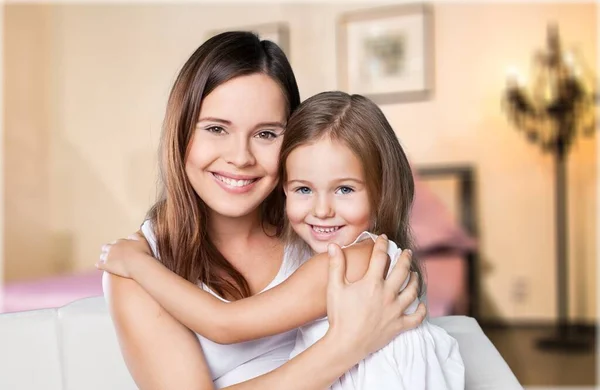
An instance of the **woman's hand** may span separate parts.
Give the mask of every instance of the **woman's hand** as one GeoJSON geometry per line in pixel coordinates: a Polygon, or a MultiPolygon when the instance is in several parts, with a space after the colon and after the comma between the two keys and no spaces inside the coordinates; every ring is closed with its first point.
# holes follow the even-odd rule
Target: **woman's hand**
{"type": "Polygon", "coordinates": [[[336,339],[335,343],[352,355],[357,362],[386,345],[401,332],[415,328],[421,324],[427,312],[422,302],[414,314],[404,315],[405,311],[417,297],[418,285],[418,277],[413,274],[407,287],[398,293],[409,273],[411,252],[407,250],[402,252],[394,268],[386,279],[384,279],[388,265],[387,245],[389,241],[383,234],[376,241],[367,271],[363,278],[353,283],[349,283],[345,276],[346,261],[342,251],[336,244],[330,244],[329,249],[330,263],[327,296],[327,311],[330,327],[326,337],[336,339]]]}
{"type": "Polygon", "coordinates": [[[152,253],[146,240],[137,232],[125,239],[121,239],[109,244],[104,245],[98,262],[95,264],[98,269],[126,278],[133,278],[132,271],[136,263],[152,257],[152,253]]]}

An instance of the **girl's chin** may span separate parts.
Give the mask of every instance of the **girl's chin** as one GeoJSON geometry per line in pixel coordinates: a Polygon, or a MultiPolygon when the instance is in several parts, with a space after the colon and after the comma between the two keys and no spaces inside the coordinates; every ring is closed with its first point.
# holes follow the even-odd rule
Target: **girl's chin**
{"type": "Polygon", "coordinates": [[[306,241],[314,252],[318,254],[319,253],[326,253],[328,249],[328,244],[332,243],[336,244],[341,247],[347,245],[342,243],[338,242],[340,240],[322,241],[309,240],[307,241],[306,241]]]}
{"type": "Polygon", "coordinates": [[[318,254],[327,252],[327,247],[329,243],[325,243],[321,242],[319,243],[311,243],[310,246],[313,251],[318,254]]]}

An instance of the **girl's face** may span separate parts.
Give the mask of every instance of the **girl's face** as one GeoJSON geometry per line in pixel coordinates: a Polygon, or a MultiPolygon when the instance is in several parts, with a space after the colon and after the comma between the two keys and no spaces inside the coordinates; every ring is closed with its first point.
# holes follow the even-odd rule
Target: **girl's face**
{"type": "Polygon", "coordinates": [[[238,217],[245,216],[255,211],[277,185],[278,156],[286,120],[286,103],[285,98],[278,84],[268,76],[263,74],[254,74],[235,78],[219,86],[204,98],[194,133],[188,148],[185,166],[186,173],[195,191],[214,213],[229,217],[238,217]]]}
{"type": "Polygon", "coordinates": [[[328,243],[335,243],[341,246],[350,244],[362,231],[369,230],[372,213],[366,186],[366,181],[361,163],[348,147],[341,143],[325,137],[315,143],[298,147],[291,152],[287,160],[287,181],[284,185],[287,216],[294,231],[317,253],[326,252],[328,243]]]}

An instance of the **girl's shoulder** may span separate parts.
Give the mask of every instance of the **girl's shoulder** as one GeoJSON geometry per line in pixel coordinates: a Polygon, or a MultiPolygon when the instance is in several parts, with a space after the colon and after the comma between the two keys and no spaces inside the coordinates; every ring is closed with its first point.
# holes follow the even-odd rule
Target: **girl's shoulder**
{"type": "Polygon", "coordinates": [[[308,246],[301,243],[285,243],[284,248],[281,269],[286,278],[294,272],[303,264],[311,258],[313,254],[308,246]]]}
{"type": "MultiPolygon", "coordinates": [[[[343,247],[343,248],[347,248],[358,243],[367,239],[370,239],[375,242],[379,235],[367,231],[363,231],[353,242],[343,247]]],[[[394,257],[400,249],[394,241],[388,239],[388,249],[387,251],[392,260],[394,260],[394,257]]]]}

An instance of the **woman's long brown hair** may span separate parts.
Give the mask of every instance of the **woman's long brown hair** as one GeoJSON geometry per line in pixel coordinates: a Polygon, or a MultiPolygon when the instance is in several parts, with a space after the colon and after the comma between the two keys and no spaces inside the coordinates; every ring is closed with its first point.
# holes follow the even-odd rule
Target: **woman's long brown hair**
{"type": "MultiPolygon", "coordinates": [[[[379,107],[370,100],[362,96],[333,91],[320,93],[305,100],[289,119],[280,154],[279,176],[282,184],[286,182],[286,161],[292,151],[300,146],[314,143],[326,137],[342,143],[348,147],[361,162],[364,172],[371,209],[375,210],[370,228],[371,232],[379,235],[384,233],[402,249],[414,248],[409,221],[409,215],[414,196],[414,180],[409,162],[395,133],[379,107]]],[[[419,275],[419,295],[424,294],[423,274],[418,259],[413,255],[411,270],[419,275]]],[[[286,225],[285,232],[286,239],[293,243],[301,239],[286,225]]]]}
{"type": "MultiPolygon", "coordinates": [[[[160,189],[159,199],[148,213],[157,239],[158,257],[166,267],[180,276],[194,283],[202,282],[224,298],[239,299],[251,295],[247,280],[224,258],[210,238],[207,230],[208,207],[198,196],[192,187],[185,172],[186,155],[200,110],[203,99],[220,85],[236,77],[258,73],[266,74],[278,83],[287,101],[288,117],[300,103],[298,87],[291,67],[283,51],[273,42],[259,40],[255,34],[248,32],[226,32],[213,37],[200,46],[191,56],[181,70],[170,93],[163,126],[159,151],[160,189]]],[[[283,227],[284,200],[282,191],[280,185],[261,205],[262,226],[269,225],[276,227],[279,235],[283,227]]]]}

